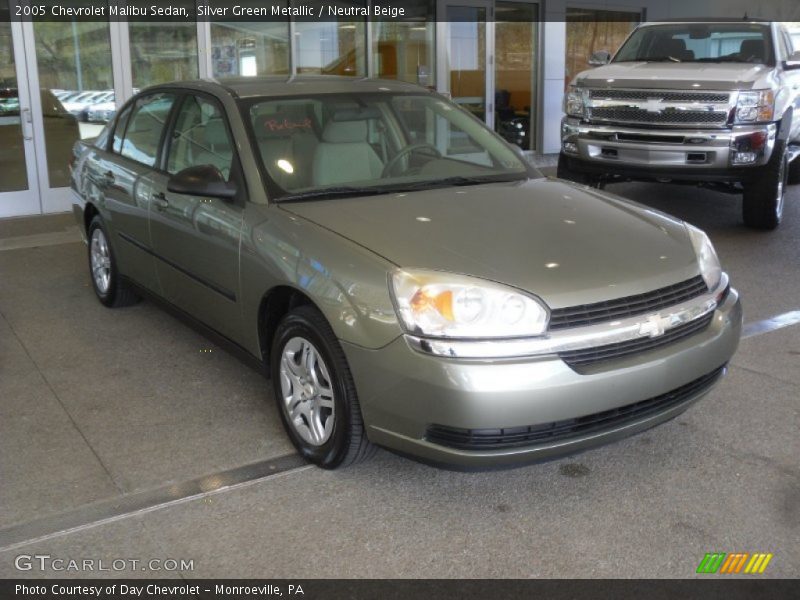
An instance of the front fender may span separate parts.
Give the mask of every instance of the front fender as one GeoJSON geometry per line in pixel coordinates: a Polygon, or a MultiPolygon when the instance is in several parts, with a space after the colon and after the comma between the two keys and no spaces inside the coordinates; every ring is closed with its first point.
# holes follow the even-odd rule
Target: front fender
{"type": "Polygon", "coordinates": [[[367,348],[381,348],[397,338],[402,332],[389,294],[388,274],[394,265],[389,261],[325,228],[288,213],[275,206],[261,207],[250,205],[247,211],[241,249],[241,282],[243,319],[246,326],[246,347],[258,356],[260,352],[258,333],[259,312],[262,299],[276,286],[292,287],[308,297],[326,317],[339,340],[367,348]]]}

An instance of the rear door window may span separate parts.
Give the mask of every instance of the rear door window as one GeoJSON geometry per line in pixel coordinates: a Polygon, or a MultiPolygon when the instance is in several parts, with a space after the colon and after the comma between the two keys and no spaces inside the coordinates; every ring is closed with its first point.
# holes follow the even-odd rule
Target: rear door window
{"type": "Polygon", "coordinates": [[[162,134],[171,109],[175,99],[175,95],[171,93],[156,93],[144,97],[137,101],[129,120],[119,152],[123,156],[150,167],[155,165],[162,134]]]}

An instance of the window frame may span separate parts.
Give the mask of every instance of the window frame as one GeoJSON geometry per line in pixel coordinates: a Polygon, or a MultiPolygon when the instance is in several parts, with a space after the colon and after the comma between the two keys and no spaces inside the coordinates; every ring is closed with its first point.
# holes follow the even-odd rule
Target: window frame
{"type": "Polygon", "coordinates": [[[136,165],[150,169],[154,171],[164,173],[163,169],[161,169],[163,149],[164,145],[165,137],[170,128],[171,123],[174,116],[176,106],[184,95],[183,91],[172,88],[158,88],[146,92],[133,97],[117,112],[118,117],[115,119],[114,130],[110,136],[109,145],[107,151],[115,156],[131,162],[136,165]],[[131,119],[137,109],[140,102],[144,99],[159,94],[172,94],[174,99],[166,118],[159,140],[156,147],[156,153],[154,163],[150,165],[123,154],[121,147],[119,151],[113,151],[113,140],[120,118],[124,111],[130,108],[132,112],[126,123],[122,138],[123,145],[126,138],[131,119]]]}
{"type": "Polygon", "coordinates": [[[234,176],[238,169],[236,165],[240,164],[237,147],[227,113],[221,101],[214,95],[195,90],[184,90],[175,105],[165,127],[165,135],[162,141],[160,160],[158,164],[160,170],[170,176],[174,175],[168,171],[169,154],[172,148],[173,136],[180,112],[190,96],[200,98],[212,105],[218,110],[230,142],[232,154],[228,181],[235,181],[234,176]]]}

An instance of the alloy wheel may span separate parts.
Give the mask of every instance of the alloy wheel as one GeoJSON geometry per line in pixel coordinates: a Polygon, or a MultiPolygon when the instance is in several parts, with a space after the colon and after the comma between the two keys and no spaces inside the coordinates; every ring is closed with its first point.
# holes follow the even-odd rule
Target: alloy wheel
{"type": "Polygon", "coordinates": [[[305,442],[314,446],[322,446],[330,437],[333,430],[335,414],[334,394],[328,367],[316,347],[304,337],[293,337],[283,347],[280,364],[280,383],[282,392],[283,406],[289,421],[296,432],[305,442]]]}
{"type": "Polygon", "coordinates": [[[108,244],[104,233],[101,228],[96,228],[92,233],[90,247],[90,263],[93,279],[98,292],[102,295],[106,295],[109,291],[111,276],[111,261],[108,244]]]}

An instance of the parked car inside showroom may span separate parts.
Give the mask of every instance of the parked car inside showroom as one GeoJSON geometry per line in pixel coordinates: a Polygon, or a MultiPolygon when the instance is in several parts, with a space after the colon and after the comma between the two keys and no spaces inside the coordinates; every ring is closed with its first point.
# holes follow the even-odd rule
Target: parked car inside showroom
{"type": "Polygon", "coordinates": [[[558,177],[594,185],[623,180],[638,180],[697,184],[742,196],[743,223],[757,229],[775,229],[780,223],[784,212],[786,185],[800,182],[800,108],[800,52],[795,52],[788,32],[781,23],[733,20],[722,22],[688,22],[646,23],[635,29],[612,59],[607,52],[595,53],[589,63],[602,66],[577,74],[565,95],[558,177]]]}
{"type": "Polygon", "coordinates": [[[73,164],[74,214],[88,243],[88,265],[94,292],[106,307],[133,304],[140,295],[151,296],[245,357],[271,377],[275,401],[289,437],[305,458],[326,469],[348,465],[370,456],[377,445],[437,464],[466,468],[536,461],[579,451],[648,429],[680,414],[716,384],[739,343],[741,304],[705,233],[685,222],[598,190],[541,176],[516,149],[467,112],[431,90],[400,82],[339,77],[293,77],[184,82],[148,88],[123,106],[98,138],[76,143],[73,164]]]}

